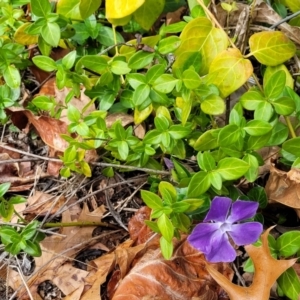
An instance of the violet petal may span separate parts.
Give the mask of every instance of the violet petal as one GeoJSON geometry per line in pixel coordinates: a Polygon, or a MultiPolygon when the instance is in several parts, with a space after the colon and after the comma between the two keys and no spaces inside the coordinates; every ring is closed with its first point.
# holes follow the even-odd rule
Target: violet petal
{"type": "Polygon", "coordinates": [[[240,246],[241,245],[246,245],[251,244],[257,241],[261,234],[263,230],[263,227],[261,223],[257,222],[246,222],[248,223],[238,224],[233,224],[231,227],[231,231],[227,233],[232,237],[232,238],[235,244],[240,246]]]}
{"type": "Polygon", "coordinates": [[[230,198],[224,197],[216,197],[212,200],[211,204],[210,209],[204,220],[205,222],[208,221],[225,222],[226,218],[227,218],[232,201],[230,198]]]}
{"type": "Polygon", "coordinates": [[[231,212],[227,220],[227,222],[229,222],[233,223],[239,221],[240,221],[251,218],[255,215],[258,208],[259,202],[238,200],[232,204],[232,207],[231,212]]]}
{"type": "Polygon", "coordinates": [[[194,228],[192,232],[188,237],[187,239],[190,244],[195,248],[200,251],[204,253],[208,253],[210,251],[212,243],[211,239],[212,239],[214,235],[219,229],[221,224],[215,223],[200,223],[194,228]]]}
{"type": "Polygon", "coordinates": [[[223,234],[220,236],[215,236],[216,238],[212,240],[212,245],[211,250],[209,253],[205,254],[207,261],[214,263],[221,262],[231,262],[235,260],[236,256],[236,252],[232,245],[230,243],[227,234],[223,234]]]}

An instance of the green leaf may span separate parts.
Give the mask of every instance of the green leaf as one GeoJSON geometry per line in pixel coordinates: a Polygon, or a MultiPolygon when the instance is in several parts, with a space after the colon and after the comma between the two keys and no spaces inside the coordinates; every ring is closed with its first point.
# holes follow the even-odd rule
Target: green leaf
{"type": "Polygon", "coordinates": [[[126,62],[120,61],[114,61],[110,64],[111,70],[111,72],[117,75],[123,75],[129,73],[131,70],[126,62]]]}
{"type": "Polygon", "coordinates": [[[194,53],[198,52],[203,59],[201,66],[199,71],[200,75],[206,75],[212,62],[217,55],[228,47],[228,39],[226,33],[222,30],[218,28],[215,28],[209,19],[205,17],[199,17],[189,22],[185,27],[182,32],[180,36],[181,41],[182,41],[180,46],[175,53],[177,58],[173,66],[174,69],[179,68],[179,69],[183,66],[183,62],[186,61],[190,54],[183,57],[179,58],[183,53],[189,51],[190,53],[194,53]]]}
{"type": "Polygon", "coordinates": [[[79,7],[80,13],[83,19],[85,19],[89,17],[92,14],[100,7],[102,0],[80,0],[80,4],[79,7]]]}
{"type": "Polygon", "coordinates": [[[39,227],[39,222],[37,221],[33,221],[27,225],[26,226],[22,231],[21,236],[23,238],[26,240],[28,240],[32,238],[35,234],[37,231],[38,225],[39,227]]]}
{"type": "Polygon", "coordinates": [[[163,200],[167,202],[166,203],[170,204],[175,203],[175,202],[177,198],[177,194],[176,190],[172,184],[168,182],[164,181],[161,181],[159,184],[158,188],[163,200]]]}
{"type": "Polygon", "coordinates": [[[216,133],[220,130],[212,129],[203,133],[197,140],[194,144],[193,146],[196,151],[205,151],[214,149],[218,147],[218,136],[216,133]]]}
{"type": "Polygon", "coordinates": [[[273,106],[268,102],[266,101],[264,101],[258,104],[256,109],[254,113],[254,119],[268,122],[271,118],[274,112],[273,106]]]}
{"type": "Polygon", "coordinates": [[[166,94],[172,92],[175,86],[178,81],[178,79],[175,79],[172,75],[168,74],[163,74],[157,78],[153,84],[153,88],[157,91],[166,94]]]}
{"type": "Polygon", "coordinates": [[[46,18],[47,16],[51,11],[51,6],[49,1],[47,0],[31,0],[31,9],[32,13],[38,17],[42,17],[46,18]]]}
{"type": "Polygon", "coordinates": [[[300,157],[300,146],[299,148],[300,142],[300,137],[295,137],[297,138],[293,138],[283,143],[282,147],[283,149],[284,150],[298,157],[300,157]]]}
{"type": "Polygon", "coordinates": [[[221,175],[224,180],[234,180],[238,179],[244,175],[248,170],[249,168],[249,164],[240,159],[236,158],[224,158],[219,161],[217,169],[217,172],[221,175]]]}
{"type": "Polygon", "coordinates": [[[162,12],[164,8],[165,2],[165,0],[146,0],[143,5],[138,8],[133,14],[134,18],[139,25],[145,30],[149,30],[154,23],[162,12]]]}
{"type": "Polygon", "coordinates": [[[188,186],[188,190],[187,195],[188,198],[195,198],[205,193],[209,188],[211,184],[209,177],[207,172],[201,171],[200,171],[193,176],[188,186]]]}
{"type": "Polygon", "coordinates": [[[128,156],[129,151],[129,147],[126,141],[121,141],[119,142],[118,143],[118,152],[122,160],[126,160],[128,156]]]}
{"type": "Polygon", "coordinates": [[[209,68],[209,72],[205,82],[208,84],[214,84],[219,88],[220,92],[220,96],[225,98],[231,94],[245,83],[249,79],[253,72],[253,68],[250,60],[244,58],[240,51],[238,49],[230,48],[227,50],[225,50],[217,55],[212,62],[209,68]]]}
{"type": "Polygon", "coordinates": [[[168,241],[162,236],[160,239],[160,246],[163,257],[168,260],[169,259],[172,257],[173,251],[173,245],[172,241],[168,241]]]}
{"type": "Polygon", "coordinates": [[[147,84],[140,84],[136,89],[133,94],[132,103],[133,101],[134,106],[137,106],[142,105],[149,96],[150,92],[150,86],[147,84]]]}
{"type": "Polygon", "coordinates": [[[161,40],[160,41],[158,45],[158,51],[162,54],[164,55],[169,53],[173,53],[179,46],[181,42],[180,38],[177,36],[172,35],[161,40]]]}
{"type": "Polygon", "coordinates": [[[280,255],[284,257],[289,257],[295,254],[299,251],[300,247],[300,232],[298,231],[290,231],[281,235],[277,240],[277,248],[279,252],[280,255]]]}
{"type": "Polygon", "coordinates": [[[216,172],[211,172],[207,175],[209,175],[209,179],[211,183],[212,186],[217,190],[221,190],[222,186],[222,178],[220,174],[216,172]]]}
{"type": "Polygon", "coordinates": [[[265,70],[263,77],[264,86],[265,84],[266,86],[271,79],[272,81],[271,77],[276,73],[279,71],[283,71],[285,74],[286,75],[285,86],[288,87],[292,89],[294,88],[294,80],[292,76],[287,68],[284,64],[280,64],[282,65],[272,66],[268,66],[265,70]]]}
{"type": "Polygon", "coordinates": [[[153,59],[155,54],[153,53],[140,50],[133,55],[132,55],[128,61],[128,67],[132,69],[141,69],[148,65],[152,62],[153,59]]]}
{"type": "Polygon", "coordinates": [[[141,196],[144,202],[149,208],[154,209],[162,209],[163,207],[162,199],[160,197],[153,193],[149,191],[143,190],[141,190],[141,196]]]}
{"type": "Polygon", "coordinates": [[[26,203],[27,201],[25,198],[19,195],[18,196],[14,196],[9,199],[9,202],[12,204],[17,204],[26,203]]]}
{"type": "Polygon", "coordinates": [[[76,64],[75,69],[77,73],[80,73],[81,68],[84,67],[85,67],[90,70],[99,74],[101,74],[107,68],[108,64],[106,60],[104,58],[97,55],[85,55],[87,56],[83,56],[81,59],[80,58],[76,64]]]}
{"type": "Polygon", "coordinates": [[[153,231],[157,233],[160,233],[160,231],[158,227],[156,222],[147,220],[145,220],[144,223],[153,231]]]}
{"type": "Polygon", "coordinates": [[[277,282],[281,290],[284,294],[286,296],[290,299],[293,300],[297,300],[299,299],[300,289],[300,281],[298,276],[294,269],[292,267],[288,269],[277,279],[277,282]]]}
{"type": "Polygon", "coordinates": [[[211,153],[207,152],[201,153],[202,152],[198,152],[197,159],[198,164],[201,169],[207,172],[212,171],[216,166],[216,162],[214,158],[211,153]]]}
{"type": "Polygon", "coordinates": [[[252,120],[247,123],[247,125],[243,128],[249,135],[254,136],[259,136],[264,135],[271,131],[272,129],[272,125],[264,121],[258,120],[252,120]]]}
{"type": "Polygon", "coordinates": [[[247,149],[250,150],[257,150],[265,146],[267,146],[266,145],[270,138],[272,133],[270,132],[266,134],[261,136],[250,136],[247,142],[247,149]]]}
{"type": "Polygon", "coordinates": [[[19,71],[16,67],[12,65],[8,65],[4,70],[2,75],[3,75],[5,81],[8,86],[13,89],[19,87],[21,83],[21,77],[19,71]]]}
{"type": "Polygon", "coordinates": [[[248,170],[244,175],[246,179],[250,182],[254,182],[257,178],[258,174],[258,170],[259,164],[256,157],[250,154],[246,154],[243,158],[243,162],[244,161],[250,166],[248,170]]]}
{"type": "Polygon", "coordinates": [[[266,97],[268,97],[270,99],[276,98],[280,96],[283,91],[284,88],[286,83],[286,75],[284,71],[278,71],[272,75],[266,83],[264,82],[264,90],[266,97]]]}
{"type": "Polygon", "coordinates": [[[221,146],[230,146],[232,145],[240,138],[241,134],[240,128],[237,125],[233,124],[232,125],[228,125],[222,128],[219,133],[218,138],[218,144],[221,146]]]}
{"type": "MultiPolygon", "coordinates": [[[[165,66],[161,64],[157,64],[149,68],[149,69],[146,74],[146,78],[145,78],[147,83],[152,84],[160,75],[164,74],[165,68],[165,66]]],[[[128,75],[127,78],[128,80],[128,75]]],[[[132,75],[131,73],[130,75],[132,75]]]]}
{"type": "Polygon", "coordinates": [[[178,202],[177,202],[173,204],[172,203],[172,208],[174,213],[182,213],[186,212],[190,208],[190,204],[186,202],[182,201],[178,202]]]}
{"type": "Polygon", "coordinates": [[[67,116],[68,118],[71,122],[78,123],[80,119],[81,115],[79,110],[74,106],[70,104],[68,105],[67,116]]]}
{"type": "Polygon", "coordinates": [[[285,34],[280,31],[265,31],[263,32],[256,33],[250,36],[249,43],[251,52],[250,54],[255,56],[256,59],[262,64],[269,66],[275,66],[281,64],[289,59],[295,55],[296,51],[296,47],[293,42],[290,41],[285,35],[285,34]]]}
{"type": "Polygon", "coordinates": [[[56,23],[52,23],[48,22],[48,23],[41,27],[41,34],[44,40],[50,45],[57,48],[60,38],[61,31],[59,25],[56,23]]]}
{"type": "Polygon", "coordinates": [[[73,66],[75,62],[76,57],[77,53],[76,55],[76,50],[72,50],[74,51],[69,52],[67,55],[62,58],[62,62],[63,66],[67,69],[71,69],[73,66]]]}
{"type": "Polygon", "coordinates": [[[76,127],[76,131],[79,135],[84,136],[88,136],[89,134],[89,128],[86,123],[82,122],[80,122],[76,127]]]}
{"type": "Polygon", "coordinates": [[[169,122],[167,118],[165,116],[161,115],[162,116],[155,117],[154,121],[156,129],[162,132],[167,130],[169,126],[169,122]]]}
{"type": "Polygon", "coordinates": [[[159,229],[162,235],[166,240],[166,241],[171,242],[174,235],[174,228],[172,223],[166,214],[164,213],[158,218],[157,223],[159,229]]]}
{"type": "Polygon", "coordinates": [[[240,102],[245,109],[250,110],[255,110],[261,102],[266,102],[266,101],[263,95],[260,91],[254,90],[250,90],[243,94],[241,98],[240,97],[240,102]]]}
{"type": "Polygon", "coordinates": [[[248,199],[259,202],[259,207],[261,208],[265,208],[268,204],[268,198],[265,189],[262,187],[255,187],[250,190],[250,192],[246,195],[250,198],[248,199]]]}
{"type": "Polygon", "coordinates": [[[201,102],[201,109],[205,114],[214,115],[219,115],[225,112],[225,103],[223,99],[217,95],[213,94],[212,94],[205,98],[203,102],[201,102]]]}
{"type": "Polygon", "coordinates": [[[58,69],[57,68],[55,61],[51,58],[46,56],[40,55],[32,58],[33,61],[36,66],[42,70],[47,72],[51,72],[58,69]]]}
{"type": "Polygon", "coordinates": [[[8,190],[9,190],[11,183],[7,182],[8,183],[4,183],[0,184],[0,197],[3,197],[8,190]]]}
{"type": "Polygon", "coordinates": [[[199,75],[195,71],[191,69],[188,69],[183,72],[182,77],[183,82],[186,87],[186,88],[191,89],[195,89],[200,86],[201,82],[201,79],[199,75]]]}
{"type": "Polygon", "coordinates": [[[289,132],[289,131],[286,125],[280,122],[277,122],[273,127],[272,134],[270,138],[266,144],[264,145],[267,146],[275,146],[280,145],[287,140],[289,132]]]}
{"type": "Polygon", "coordinates": [[[286,96],[279,98],[272,101],[272,105],[273,105],[276,112],[281,115],[286,116],[290,115],[295,111],[296,107],[294,100],[288,97],[284,97],[286,96]]]}
{"type": "Polygon", "coordinates": [[[80,12],[79,5],[80,7],[80,0],[61,0],[57,2],[57,13],[62,15],[67,18],[71,19],[75,19],[80,20],[82,19],[80,12]]]}
{"type": "Polygon", "coordinates": [[[299,11],[300,9],[300,3],[298,1],[290,0],[281,0],[280,2],[285,5],[294,13],[299,11]]]}
{"type": "Polygon", "coordinates": [[[33,242],[29,240],[26,241],[26,247],[22,250],[28,254],[35,257],[40,257],[42,254],[41,248],[40,247],[38,243],[39,242],[33,242]]]}
{"type": "Polygon", "coordinates": [[[186,126],[176,125],[171,125],[168,131],[170,135],[173,139],[177,140],[181,139],[185,137],[191,133],[191,129],[190,128],[186,126]]]}

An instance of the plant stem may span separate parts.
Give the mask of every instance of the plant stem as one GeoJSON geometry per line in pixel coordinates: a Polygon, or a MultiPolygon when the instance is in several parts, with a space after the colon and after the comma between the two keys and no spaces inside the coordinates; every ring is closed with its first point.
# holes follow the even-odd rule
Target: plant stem
{"type": "Polygon", "coordinates": [[[284,116],[285,120],[290,132],[290,134],[292,138],[296,138],[297,137],[293,127],[291,123],[291,121],[289,117],[288,116],[284,116]]]}
{"type": "Polygon", "coordinates": [[[265,92],[263,90],[263,88],[259,82],[259,81],[255,73],[253,73],[252,76],[254,79],[261,92],[265,92]]]}
{"type": "Polygon", "coordinates": [[[81,222],[64,222],[50,223],[46,223],[42,226],[45,228],[66,227],[81,226],[79,227],[90,226],[99,226],[116,229],[120,228],[114,225],[103,222],[95,222],[87,221],[83,221],[81,222]]]}

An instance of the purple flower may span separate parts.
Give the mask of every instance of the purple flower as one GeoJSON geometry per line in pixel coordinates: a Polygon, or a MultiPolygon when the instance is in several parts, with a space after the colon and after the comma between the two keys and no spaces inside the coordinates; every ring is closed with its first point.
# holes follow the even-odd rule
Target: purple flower
{"type": "Polygon", "coordinates": [[[205,223],[201,223],[196,226],[188,238],[189,243],[194,247],[205,254],[207,261],[215,263],[218,262],[232,262],[236,257],[236,252],[229,240],[229,236],[231,237],[235,244],[240,246],[250,244],[256,242],[263,230],[262,224],[258,222],[252,222],[238,223],[236,222],[244,221],[255,216],[258,206],[257,202],[237,200],[233,204],[231,199],[226,197],[215,197],[212,201],[210,209],[204,220],[205,223]]]}

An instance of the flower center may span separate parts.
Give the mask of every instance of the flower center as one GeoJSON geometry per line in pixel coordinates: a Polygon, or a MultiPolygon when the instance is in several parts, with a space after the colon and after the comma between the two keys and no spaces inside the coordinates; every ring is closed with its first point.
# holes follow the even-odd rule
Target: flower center
{"type": "Polygon", "coordinates": [[[224,233],[230,231],[231,231],[232,225],[231,223],[225,223],[227,222],[223,223],[220,227],[221,232],[224,233]]]}

